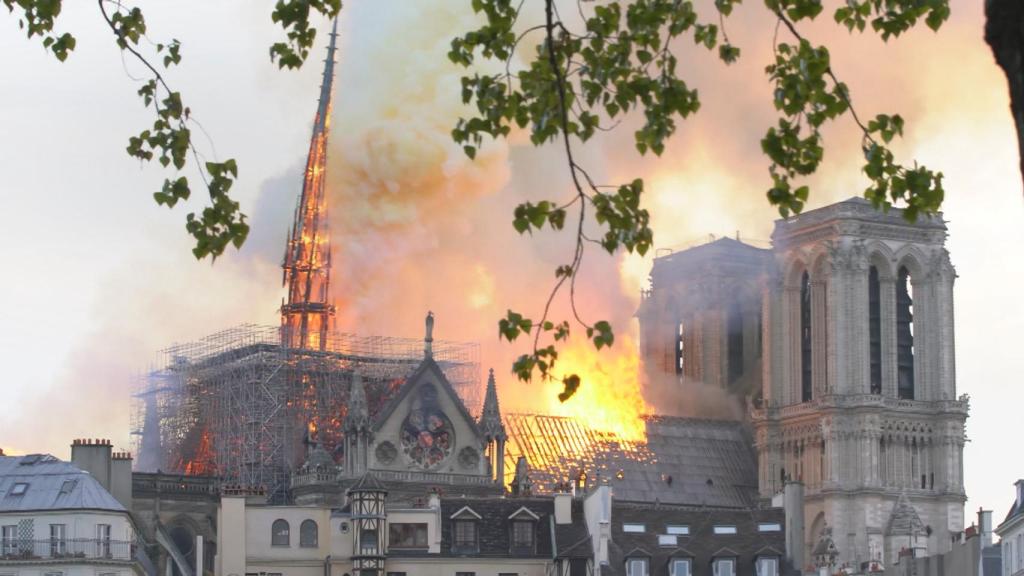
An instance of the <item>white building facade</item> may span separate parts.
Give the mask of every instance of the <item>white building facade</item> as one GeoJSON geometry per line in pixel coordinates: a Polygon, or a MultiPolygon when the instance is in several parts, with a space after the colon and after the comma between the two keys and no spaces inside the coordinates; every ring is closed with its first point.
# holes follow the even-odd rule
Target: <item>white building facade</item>
{"type": "Polygon", "coordinates": [[[1001,540],[1003,576],[1013,576],[1024,575],[1024,479],[1015,481],[1015,501],[1005,519],[995,530],[1001,540]]]}
{"type": "MultiPolygon", "coordinates": [[[[0,576],[130,576],[145,574],[143,564],[136,557],[137,549],[134,526],[127,510],[91,474],[46,454],[14,457],[0,457],[0,576]]],[[[110,445],[89,445],[110,451],[110,445]]]]}

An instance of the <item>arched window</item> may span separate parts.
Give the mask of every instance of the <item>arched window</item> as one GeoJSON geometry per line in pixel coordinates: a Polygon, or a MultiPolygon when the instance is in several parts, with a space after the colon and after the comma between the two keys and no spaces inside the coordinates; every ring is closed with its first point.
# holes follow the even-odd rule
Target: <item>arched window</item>
{"type": "Polygon", "coordinates": [[[811,400],[813,396],[812,373],[811,310],[811,291],[809,275],[806,271],[802,274],[800,289],[800,340],[801,362],[801,379],[802,401],[806,402],[811,400]]]}
{"type": "Polygon", "coordinates": [[[686,327],[683,320],[679,319],[677,326],[677,332],[676,359],[675,367],[677,375],[683,376],[687,367],[685,359],[687,351],[685,343],[686,327]]]}
{"type": "Polygon", "coordinates": [[[302,522],[300,526],[300,547],[318,547],[318,525],[314,520],[308,519],[302,522]]]}
{"type": "Polygon", "coordinates": [[[913,305],[911,281],[909,272],[906,267],[900,267],[899,272],[896,293],[897,348],[898,397],[902,399],[914,399],[915,395],[914,373],[913,320],[913,305]]]}
{"type": "Polygon", "coordinates": [[[290,546],[290,525],[285,519],[277,519],[272,523],[271,546],[290,546]]]}
{"type": "Polygon", "coordinates": [[[743,326],[743,321],[739,301],[731,303],[727,311],[727,344],[728,348],[727,352],[728,362],[727,361],[728,378],[727,383],[731,385],[742,375],[744,367],[743,326]]]}
{"type": "Polygon", "coordinates": [[[881,332],[881,294],[878,270],[874,265],[869,268],[869,282],[868,286],[869,302],[869,335],[870,357],[870,394],[882,394],[881,332]]]}

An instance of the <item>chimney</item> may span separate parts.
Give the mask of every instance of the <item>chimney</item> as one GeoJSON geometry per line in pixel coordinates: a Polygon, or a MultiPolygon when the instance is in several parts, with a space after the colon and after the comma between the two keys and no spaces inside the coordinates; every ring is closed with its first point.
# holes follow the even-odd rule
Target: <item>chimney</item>
{"type": "Polygon", "coordinates": [[[111,485],[110,492],[118,502],[120,502],[127,510],[132,510],[132,465],[133,461],[131,453],[127,452],[116,452],[112,454],[111,467],[111,485]]]}
{"type": "Polygon", "coordinates": [[[1024,479],[1020,479],[1015,482],[1016,492],[1016,507],[1019,509],[1024,501],[1024,479]]]}
{"type": "Polygon", "coordinates": [[[217,574],[244,574],[246,567],[246,499],[248,491],[239,489],[230,489],[222,492],[221,497],[221,503],[217,511],[217,525],[219,538],[215,562],[217,574]]]}
{"type": "Polygon", "coordinates": [[[982,539],[982,548],[992,547],[992,511],[987,511],[979,507],[978,514],[978,522],[979,532],[982,539]]]}
{"type": "Polygon", "coordinates": [[[554,494],[554,518],[556,524],[572,524],[572,505],[573,495],[569,492],[561,491],[554,494]]]}
{"type": "Polygon", "coordinates": [[[800,482],[790,481],[785,484],[784,489],[783,504],[785,517],[786,551],[786,556],[793,566],[799,567],[805,564],[804,544],[805,540],[804,527],[804,485],[800,482]]]}
{"type": "Polygon", "coordinates": [[[107,492],[112,492],[111,478],[112,458],[112,446],[109,440],[93,439],[74,439],[71,448],[71,463],[78,468],[92,475],[107,492]]]}

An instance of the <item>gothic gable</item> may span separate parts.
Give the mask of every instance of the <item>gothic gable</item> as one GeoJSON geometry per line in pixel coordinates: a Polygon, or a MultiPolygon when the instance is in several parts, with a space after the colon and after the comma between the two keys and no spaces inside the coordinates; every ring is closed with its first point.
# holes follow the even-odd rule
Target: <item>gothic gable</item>
{"type": "Polygon", "coordinates": [[[487,474],[486,461],[482,453],[483,440],[476,423],[455,391],[433,359],[427,357],[406,380],[397,394],[380,413],[373,423],[373,440],[370,449],[370,469],[380,470],[483,476],[487,474]]]}

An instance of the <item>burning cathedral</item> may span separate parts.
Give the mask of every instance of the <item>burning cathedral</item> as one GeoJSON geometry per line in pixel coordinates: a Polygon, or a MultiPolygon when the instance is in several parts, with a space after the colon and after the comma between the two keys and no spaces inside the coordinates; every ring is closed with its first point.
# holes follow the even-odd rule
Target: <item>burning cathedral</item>
{"type": "MultiPolygon", "coordinates": [[[[624,439],[571,418],[534,414],[501,414],[493,371],[481,386],[478,345],[433,339],[433,317],[428,315],[423,340],[336,333],[330,292],[331,250],[325,184],[337,31],[331,37],[301,191],[282,264],[285,295],[279,327],[242,326],[168,349],[137,387],[133,428],[137,456],[132,484],[132,510],[170,573],[214,568],[222,497],[261,497],[271,506],[320,506],[344,511],[373,503],[375,512],[351,516],[358,538],[385,528],[358,524],[383,517],[383,500],[359,500],[386,493],[388,505],[411,511],[441,494],[501,503],[508,496],[614,493],[616,501],[659,509],[714,510],[751,518],[779,503],[782,492],[796,496],[787,501],[785,555],[799,569],[826,561],[856,567],[890,563],[907,549],[929,554],[945,552],[964,525],[963,451],[968,401],[956,395],[953,338],[953,270],[945,247],[946,227],[939,217],[907,223],[897,208],[883,214],[857,198],[777,221],[769,249],[726,238],[656,258],[638,312],[645,394],[672,398],[693,381],[728,391],[747,407],[741,419],[719,420],[648,415],[644,439],[624,439]],[[205,538],[206,548],[194,545],[196,535],[205,538]]],[[[589,563],[630,562],[626,551],[587,542],[589,563]]],[[[386,557],[377,546],[352,571],[381,575],[386,557]]],[[[481,521],[481,513],[467,506],[451,510],[453,523],[481,521]]],[[[516,522],[537,522],[535,511],[502,505],[516,522]]]]}

